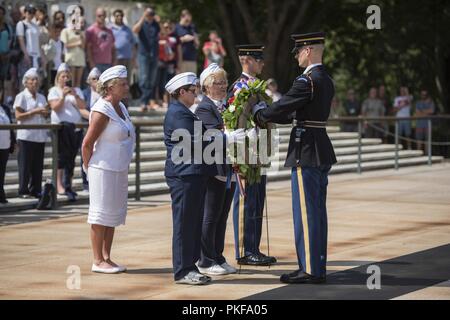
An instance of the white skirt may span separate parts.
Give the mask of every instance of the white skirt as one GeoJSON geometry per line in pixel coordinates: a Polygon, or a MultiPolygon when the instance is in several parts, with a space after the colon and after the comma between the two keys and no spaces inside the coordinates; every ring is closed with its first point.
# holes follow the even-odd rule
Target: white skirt
{"type": "Polygon", "coordinates": [[[89,206],[88,223],[111,227],[115,227],[125,223],[127,211],[128,189],[128,170],[119,172],[111,171],[92,167],[88,167],[89,196],[89,206]]]}

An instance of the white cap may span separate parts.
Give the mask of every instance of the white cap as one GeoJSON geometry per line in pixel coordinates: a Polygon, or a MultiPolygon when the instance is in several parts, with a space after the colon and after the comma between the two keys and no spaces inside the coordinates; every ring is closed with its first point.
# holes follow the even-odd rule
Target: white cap
{"type": "Polygon", "coordinates": [[[104,71],[100,76],[99,80],[102,84],[110,80],[117,78],[127,78],[127,70],[125,66],[121,65],[116,65],[104,71]]]}
{"type": "Polygon", "coordinates": [[[165,88],[169,94],[171,94],[178,89],[184,86],[189,85],[196,85],[198,81],[198,79],[195,73],[191,72],[184,72],[186,73],[181,73],[175,76],[166,84],[165,88]]]}
{"type": "Polygon", "coordinates": [[[58,68],[57,71],[57,73],[65,71],[65,72],[69,72],[70,71],[70,67],[65,63],[61,63],[58,68]]]}
{"type": "Polygon", "coordinates": [[[221,68],[220,66],[215,63],[211,63],[208,67],[204,69],[200,76],[200,85],[203,87],[205,81],[208,76],[220,70],[221,68]]]}
{"type": "Polygon", "coordinates": [[[22,82],[24,86],[25,84],[27,79],[32,78],[38,78],[39,76],[37,68],[31,68],[27,70],[23,77],[22,82]]]}
{"type": "Polygon", "coordinates": [[[98,78],[100,77],[101,73],[99,69],[95,67],[89,72],[87,79],[88,79],[88,80],[95,77],[98,78]]]}

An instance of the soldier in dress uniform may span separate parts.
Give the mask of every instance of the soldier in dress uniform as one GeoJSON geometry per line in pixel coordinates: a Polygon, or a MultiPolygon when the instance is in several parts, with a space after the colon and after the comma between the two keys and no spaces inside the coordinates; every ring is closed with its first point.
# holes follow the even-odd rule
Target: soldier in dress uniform
{"type": "Polygon", "coordinates": [[[295,45],[293,52],[301,68],[306,68],[303,74],[297,77],[289,91],[277,102],[267,107],[263,102],[257,103],[253,108],[254,120],[262,126],[269,122],[286,122],[294,114],[296,123],[291,133],[287,157],[285,167],[292,167],[292,197],[295,238],[299,269],[289,274],[284,274],[280,277],[280,281],[286,283],[324,283],[326,278],[327,244],[327,220],[326,201],[329,170],[336,161],[334,150],[326,131],[326,122],[329,116],[331,104],[335,91],[333,81],[322,64],[325,36],[324,32],[292,35],[295,45]]]}
{"type": "Polygon", "coordinates": [[[207,146],[202,142],[205,129],[197,116],[189,110],[195,100],[198,80],[194,73],[186,72],[173,77],[165,87],[172,99],[164,120],[164,140],[167,151],[167,157],[165,165],[165,173],[166,181],[169,187],[172,201],[173,229],[172,250],[173,259],[174,279],[177,284],[205,284],[211,281],[211,278],[200,273],[195,263],[199,260],[201,252],[201,241],[204,204],[206,189],[206,183],[208,176],[213,176],[217,174],[215,167],[206,165],[202,159],[195,159],[195,144],[202,143],[202,150],[207,146]],[[180,150],[178,134],[184,142],[190,142],[190,158],[181,160],[175,157],[183,157],[185,150],[180,150]],[[195,125],[197,121],[200,125],[200,132],[196,132],[195,125]],[[185,137],[186,131],[190,135],[185,137]]]}
{"type": "MultiPolygon", "coordinates": [[[[243,236],[244,256],[240,257],[239,246],[239,188],[236,188],[234,198],[233,219],[235,238],[236,259],[239,265],[263,265],[265,266],[276,263],[276,258],[263,254],[259,249],[262,231],[263,212],[266,194],[266,176],[262,175],[260,183],[245,186],[244,215],[244,232],[243,236]]],[[[242,67],[242,74],[232,85],[229,89],[228,98],[232,96],[236,90],[245,86],[247,82],[255,80],[262,70],[264,66],[263,45],[237,45],[239,59],[242,67]]]]}

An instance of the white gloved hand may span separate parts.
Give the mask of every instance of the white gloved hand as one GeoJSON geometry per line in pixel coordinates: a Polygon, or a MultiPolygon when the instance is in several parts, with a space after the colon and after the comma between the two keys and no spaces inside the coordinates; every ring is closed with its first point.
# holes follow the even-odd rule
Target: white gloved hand
{"type": "Polygon", "coordinates": [[[247,138],[248,136],[251,141],[252,139],[252,141],[257,139],[258,138],[258,134],[256,128],[251,128],[253,129],[248,130],[247,134],[247,138]]]}
{"type": "Polygon", "coordinates": [[[259,111],[268,107],[266,103],[263,101],[258,102],[256,105],[255,104],[252,108],[252,114],[254,115],[259,111]]]}
{"type": "Polygon", "coordinates": [[[231,131],[225,130],[224,134],[225,133],[227,141],[228,144],[233,143],[244,143],[245,141],[246,134],[245,129],[242,128],[231,131]]]}

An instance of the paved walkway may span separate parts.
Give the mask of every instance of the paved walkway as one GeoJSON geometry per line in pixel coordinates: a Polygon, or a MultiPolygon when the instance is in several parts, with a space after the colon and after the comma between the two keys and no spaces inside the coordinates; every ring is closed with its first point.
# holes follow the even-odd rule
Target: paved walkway
{"type": "MultiPolygon", "coordinates": [[[[117,229],[113,250],[113,259],[128,266],[129,272],[117,276],[90,273],[91,255],[88,226],[86,222],[87,206],[70,207],[54,212],[30,211],[0,215],[0,299],[256,299],[308,299],[313,298],[334,299],[450,299],[450,164],[439,164],[432,167],[423,166],[373,172],[330,176],[328,205],[329,215],[329,279],[327,284],[313,287],[282,285],[278,279],[279,275],[297,268],[294,246],[289,182],[271,183],[268,192],[270,239],[270,253],[279,258],[279,263],[271,267],[243,267],[240,274],[216,277],[211,285],[200,287],[175,285],[172,280],[171,259],[171,216],[169,199],[166,195],[147,198],[142,202],[131,201],[126,225],[117,229]],[[381,290],[369,290],[366,285],[368,265],[377,265],[381,270],[381,290]],[[81,270],[80,289],[73,288],[73,276],[66,271],[81,270]]],[[[233,238],[230,218],[227,233],[225,255],[233,265],[233,238]]],[[[262,251],[267,252],[265,234],[262,241],[262,251]]]]}

